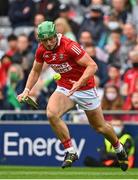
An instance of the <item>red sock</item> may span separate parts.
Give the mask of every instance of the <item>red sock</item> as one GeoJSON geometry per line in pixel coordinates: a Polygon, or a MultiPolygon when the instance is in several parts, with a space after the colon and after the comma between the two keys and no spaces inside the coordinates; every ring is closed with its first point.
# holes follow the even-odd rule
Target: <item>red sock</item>
{"type": "Polygon", "coordinates": [[[63,142],[62,143],[65,149],[72,147],[72,143],[71,139],[69,139],[63,142]]]}
{"type": "Polygon", "coordinates": [[[114,145],[113,143],[114,150],[117,152],[115,153],[120,153],[123,149],[123,147],[119,140],[117,140],[117,141],[114,145]]]}
{"type": "Polygon", "coordinates": [[[119,140],[117,140],[115,144],[112,144],[114,148],[118,148],[120,144],[119,140]]]}

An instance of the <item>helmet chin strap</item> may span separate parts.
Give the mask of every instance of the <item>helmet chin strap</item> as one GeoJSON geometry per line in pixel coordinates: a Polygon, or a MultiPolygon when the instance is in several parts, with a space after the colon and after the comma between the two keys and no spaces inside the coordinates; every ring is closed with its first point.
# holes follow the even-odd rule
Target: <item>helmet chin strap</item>
{"type": "Polygon", "coordinates": [[[56,33],[55,37],[56,35],[56,43],[54,48],[52,49],[55,49],[57,47],[58,43],[58,37],[56,33]]]}

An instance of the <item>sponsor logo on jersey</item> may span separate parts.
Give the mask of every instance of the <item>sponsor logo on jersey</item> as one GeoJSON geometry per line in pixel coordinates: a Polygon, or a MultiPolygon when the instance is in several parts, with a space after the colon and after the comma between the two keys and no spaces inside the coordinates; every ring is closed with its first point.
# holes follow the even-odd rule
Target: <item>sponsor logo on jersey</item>
{"type": "Polygon", "coordinates": [[[64,54],[59,54],[59,58],[62,60],[64,58],[64,54]]]}
{"type": "Polygon", "coordinates": [[[66,63],[58,64],[52,64],[50,65],[52,69],[53,68],[56,72],[61,73],[65,73],[72,70],[72,68],[69,64],[68,62],[64,62],[66,63]]]}

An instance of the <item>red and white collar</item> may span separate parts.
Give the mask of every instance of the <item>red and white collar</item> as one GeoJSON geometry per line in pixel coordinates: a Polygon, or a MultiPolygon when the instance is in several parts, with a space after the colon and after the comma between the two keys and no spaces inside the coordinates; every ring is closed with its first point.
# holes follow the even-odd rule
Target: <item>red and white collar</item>
{"type": "Polygon", "coordinates": [[[60,46],[61,38],[62,38],[62,34],[60,33],[57,34],[58,42],[57,46],[60,46]]]}

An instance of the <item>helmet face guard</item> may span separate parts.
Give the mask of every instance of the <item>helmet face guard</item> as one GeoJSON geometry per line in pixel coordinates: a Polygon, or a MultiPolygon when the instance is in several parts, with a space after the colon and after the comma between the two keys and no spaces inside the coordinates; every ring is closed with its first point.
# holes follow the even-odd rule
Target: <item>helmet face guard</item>
{"type": "Polygon", "coordinates": [[[38,40],[42,41],[46,39],[48,39],[56,35],[56,33],[55,24],[51,21],[45,21],[40,24],[38,26],[37,32],[38,40]]]}

